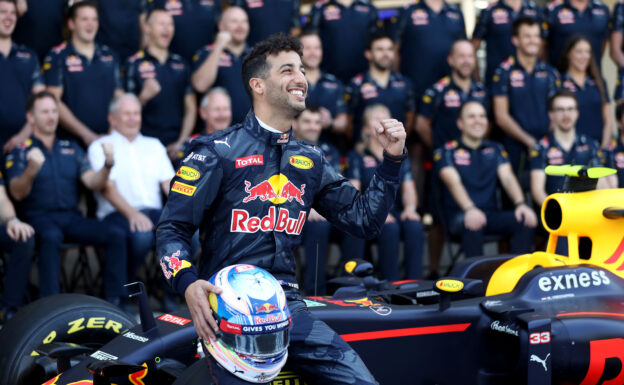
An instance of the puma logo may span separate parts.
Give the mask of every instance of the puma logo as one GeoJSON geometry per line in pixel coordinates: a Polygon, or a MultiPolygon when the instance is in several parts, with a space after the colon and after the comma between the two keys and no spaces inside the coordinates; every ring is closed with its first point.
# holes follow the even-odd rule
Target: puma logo
{"type": "Polygon", "coordinates": [[[218,144],[218,143],[227,145],[230,149],[231,147],[227,141],[228,139],[226,136],[225,140],[216,140],[212,141],[216,144],[218,144]]]}
{"type": "Polygon", "coordinates": [[[546,372],[548,370],[546,364],[546,362],[550,355],[550,353],[548,353],[544,360],[540,359],[537,355],[533,354],[531,355],[530,360],[532,362],[538,362],[542,364],[546,372]]]}

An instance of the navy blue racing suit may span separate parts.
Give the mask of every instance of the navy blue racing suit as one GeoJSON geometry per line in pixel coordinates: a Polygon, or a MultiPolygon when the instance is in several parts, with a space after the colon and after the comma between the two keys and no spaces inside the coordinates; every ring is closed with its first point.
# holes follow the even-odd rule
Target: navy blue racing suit
{"type": "MultiPolygon", "coordinates": [[[[188,286],[199,278],[207,280],[213,273],[228,265],[246,263],[265,268],[286,286],[290,306],[296,306],[298,315],[293,315],[289,363],[312,383],[353,384],[368,384],[376,382],[355,352],[335,333],[309,313],[296,289],[294,251],[301,242],[301,235],[309,210],[313,207],[331,223],[355,236],[373,238],[377,236],[394,202],[399,184],[400,162],[383,161],[364,194],[360,194],[325,158],[319,147],[292,138],[291,132],[273,133],[261,127],[252,111],[242,124],[196,139],[173,180],[170,195],[157,228],[157,250],[165,276],[176,291],[183,295],[188,286]],[[201,230],[202,250],[199,271],[192,265],[190,257],[190,240],[197,227],[201,230]]],[[[240,383],[232,376],[230,383],[240,383]]]]}

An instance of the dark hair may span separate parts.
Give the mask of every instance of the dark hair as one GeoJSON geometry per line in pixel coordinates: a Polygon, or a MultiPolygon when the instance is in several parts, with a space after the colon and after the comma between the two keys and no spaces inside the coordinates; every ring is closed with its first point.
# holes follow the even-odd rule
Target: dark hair
{"type": "Polygon", "coordinates": [[[244,86],[247,93],[253,104],[253,93],[249,84],[250,79],[256,77],[266,79],[270,68],[266,58],[270,55],[276,55],[282,52],[294,51],[300,56],[302,56],[302,46],[300,42],[297,38],[282,33],[278,33],[270,36],[266,39],[257,43],[243,61],[241,73],[244,86]]]}
{"type": "Polygon", "coordinates": [[[621,103],[617,105],[616,110],[616,120],[619,122],[624,114],[624,103],[621,103]]]}
{"type": "Polygon", "coordinates": [[[532,26],[536,25],[539,27],[540,25],[538,21],[534,18],[528,16],[524,16],[515,20],[512,24],[512,36],[518,37],[520,27],[524,25],[528,26],[532,26]]]}
{"type": "Polygon", "coordinates": [[[576,96],[572,91],[565,89],[560,89],[552,96],[548,99],[548,109],[549,111],[553,111],[554,107],[554,101],[558,98],[566,97],[568,98],[572,98],[575,102],[575,103],[578,108],[578,100],[576,96]]]}
{"type": "Polygon", "coordinates": [[[594,81],[600,93],[602,105],[603,104],[607,103],[606,92],[600,71],[595,59],[595,55],[590,41],[584,36],[579,34],[575,34],[568,39],[565,44],[559,59],[559,64],[558,68],[561,74],[568,72],[570,62],[568,57],[570,53],[579,42],[584,41],[589,45],[591,57],[590,59],[589,66],[586,71],[594,81]]]}
{"type": "Polygon", "coordinates": [[[32,112],[34,108],[36,101],[41,99],[48,98],[52,98],[58,106],[58,101],[56,97],[51,93],[48,91],[41,91],[37,93],[30,95],[28,99],[27,100],[25,107],[27,112],[32,112]]]}
{"type": "Polygon", "coordinates": [[[85,7],[89,7],[94,8],[97,12],[98,10],[98,5],[96,1],[89,0],[85,0],[85,1],[74,2],[69,8],[67,12],[67,16],[69,20],[70,19],[75,20],[78,10],[85,7]]]}
{"type": "Polygon", "coordinates": [[[306,29],[304,29],[299,35],[299,39],[309,36],[317,36],[320,40],[320,36],[317,30],[308,28],[306,29]]]}
{"type": "Polygon", "coordinates": [[[369,38],[365,49],[367,50],[371,50],[372,48],[373,43],[379,40],[385,39],[389,39],[394,43],[390,35],[385,32],[381,30],[374,32],[369,38]]]}
{"type": "Polygon", "coordinates": [[[321,112],[320,108],[321,108],[318,104],[311,102],[306,102],[306,108],[302,111],[296,114],[295,119],[297,119],[301,116],[303,112],[307,111],[313,113],[319,113],[321,112]]]}
{"type": "Polygon", "coordinates": [[[157,12],[163,12],[168,13],[168,11],[164,8],[160,7],[156,7],[151,9],[147,12],[144,23],[148,23],[153,14],[157,12]]]}
{"type": "Polygon", "coordinates": [[[461,104],[457,117],[458,116],[460,119],[465,108],[468,104],[477,104],[481,106],[486,112],[487,115],[487,109],[484,104],[477,100],[473,99],[470,99],[461,104]]]}

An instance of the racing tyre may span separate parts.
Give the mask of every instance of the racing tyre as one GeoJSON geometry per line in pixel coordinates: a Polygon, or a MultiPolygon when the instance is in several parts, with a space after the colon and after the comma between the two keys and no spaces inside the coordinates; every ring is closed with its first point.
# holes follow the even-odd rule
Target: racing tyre
{"type": "Polygon", "coordinates": [[[113,305],[101,299],[79,294],[61,294],[36,301],[19,310],[12,319],[7,322],[0,332],[0,385],[29,385],[42,383],[48,378],[41,378],[42,374],[36,370],[38,366],[34,363],[38,355],[33,351],[42,344],[54,342],[69,342],[79,344],[96,349],[137,323],[121,310],[113,305]]]}

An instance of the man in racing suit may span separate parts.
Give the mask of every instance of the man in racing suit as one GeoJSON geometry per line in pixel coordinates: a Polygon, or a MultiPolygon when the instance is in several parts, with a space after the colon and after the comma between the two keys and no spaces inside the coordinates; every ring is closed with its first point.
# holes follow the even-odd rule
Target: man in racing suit
{"type": "MultiPolygon", "coordinates": [[[[210,292],[220,293],[220,289],[205,281],[216,271],[231,264],[246,263],[264,268],[282,282],[288,299],[293,323],[290,336],[289,363],[310,383],[355,384],[370,384],[376,382],[355,351],[324,323],[309,313],[297,289],[293,252],[301,241],[301,233],[310,209],[314,209],[335,225],[354,235],[370,238],[376,237],[393,204],[398,187],[400,163],[406,156],[404,149],[405,131],[402,123],[392,119],[382,121],[376,130],[385,148],[384,158],[369,186],[362,195],[326,161],[319,147],[292,138],[291,123],[297,113],[304,110],[307,88],[301,56],[301,46],[297,39],[279,34],[258,43],[246,58],[242,67],[243,82],[254,106],[243,123],[195,140],[175,178],[157,230],[157,250],[165,277],[176,291],[184,295],[199,336],[204,339],[214,339],[217,325],[212,316],[207,298],[210,292]],[[202,252],[199,271],[191,264],[190,239],[198,226],[202,236],[202,252]]],[[[244,383],[213,362],[208,364],[212,376],[219,383],[235,384],[244,383]]]]}

